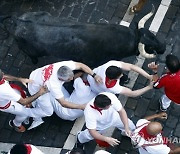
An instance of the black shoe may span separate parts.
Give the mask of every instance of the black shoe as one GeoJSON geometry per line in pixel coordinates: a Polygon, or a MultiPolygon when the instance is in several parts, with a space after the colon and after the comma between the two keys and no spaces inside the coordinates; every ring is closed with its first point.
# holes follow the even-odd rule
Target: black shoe
{"type": "Polygon", "coordinates": [[[164,109],[162,103],[161,99],[159,99],[160,109],[162,112],[166,112],[167,110],[168,109],[164,109]]]}
{"type": "Polygon", "coordinates": [[[22,125],[18,127],[14,125],[13,121],[11,119],[9,122],[9,126],[13,128],[14,128],[14,130],[21,133],[26,131],[26,128],[22,125]]]}

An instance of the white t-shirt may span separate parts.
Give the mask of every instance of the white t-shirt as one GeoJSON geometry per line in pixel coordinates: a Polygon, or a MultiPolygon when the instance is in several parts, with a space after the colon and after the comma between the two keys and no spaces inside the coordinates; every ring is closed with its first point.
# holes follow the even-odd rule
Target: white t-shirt
{"type": "Polygon", "coordinates": [[[111,100],[111,104],[113,104],[106,110],[102,110],[101,113],[95,109],[93,109],[90,105],[94,106],[94,102],[95,98],[94,98],[87,104],[85,109],[84,112],[86,124],[86,127],[89,129],[104,130],[108,128],[112,125],[114,121],[112,119],[113,115],[115,114],[122,109],[122,107],[121,103],[115,95],[111,93],[107,92],[102,92],[104,93],[99,93],[105,95],[111,100]]]}
{"type": "Polygon", "coordinates": [[[62,84],[63,86],[64,81],[60,81],[57,76],[57,72],[60,67],[62,66],[66,66],[70,68],[71,70],[75,70],[76,68],[75,62],[73,61],[61,61],[63,62],[58,62],[53,64],[47,65],[43,67],[37,69],[32,72],[30,76],[30,79],[34,80],[33,86],[31,90],[35,93],[40,89],[40,86],[45,85],[49,88],[48,89],[53,97],[57,99],[59,99],[63,97],[64,96],[61,90],[62,84]]]}
{"type": "Polygon", "coordinates": [[[89,75],[88,74],[87,79],[93,92],[97,93],[98,94],[102,92],[110,92],[114,94],[118,94],[121,93],[122,90],[122,86],[119,85],[119,78],[117,81],[114,87],[110,88],[107,88],[105,82],[106,74],[105,76],[106,69],[110,66],[116,66],[121,68],[122,67],[120,62],[118,61],[112,60],[108,62],[94,69],[93,68],[93,72],[100,76],[101,78],[102,76],[103,82],[104,83],[100,84],[96,83],[93,77],[89,75]]]}
{"type": "Polygon", "coordinates": [[[15,101],[16,102],[20,100],[21,96],[21,95],[16,93],[14,89],[9,85],[8,81],[4,81],[6,82],[0,85],[0,107],[4,107],[8,103],[11,101],[15,101]]]}
{"type": "MultiPolygon", "coordinates": [[[[145,140],[145,139],[141,137],[141,139],[139,139],[141,145],[146,144],[153,144],[150,146],[145,146],[144,148],[140,147],[139,149],[139,153],[142,154],[168,154],[170,152],[170,148],[166,145],[162,143],[163,144],[152,145],[156,143],[161,143],[163,139],[162,140],[162,135],[160,132],[157,136],[157,139],[155,140],[152,141],[154,142],[149,142],[145,140]]],[[[141,119],[137,122],[136,127],[139,127],[139,128],[135,130],[135,132],[139,132],[142,128],[147,125],[149,121],[145,119],[141,119]],[[141,127],[139,126],[143,126],[141,127]]]]}
{"type": "MultiPolygon", "coordinates": [[[[91,100],[96,96],[91,90],[90,87],[85,85],[81,78],[76,78],[74,82],[74,88],[75,88],[71,95],[67,98],[65,98],[66,100],[75,104],[83,104],[87,103],[91,100]]],[[[78,117],[82,115],[83,115],[83,110],[77,109],[73,109],[62,107],[57,100],[51,97],[51,100],[56,102],[58,104],[57,109],[56,108],[54,109],[57,115],[62,118],[65,119],[70,120],[74,120],[78,117]]],[[[55,102],[51,102],[54,103],[56,103],[55,102]]]]}

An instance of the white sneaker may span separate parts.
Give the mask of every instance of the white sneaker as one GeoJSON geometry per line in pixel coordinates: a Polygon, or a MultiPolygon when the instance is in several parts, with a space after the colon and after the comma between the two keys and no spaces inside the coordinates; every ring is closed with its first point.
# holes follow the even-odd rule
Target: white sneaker
{"type": "Polygon", "coordinates": [[[43,123],[45,122],[41,119],[37,121],[33,121],[31,125],[27,130],[30,130],[42,124],[43,123]]]}

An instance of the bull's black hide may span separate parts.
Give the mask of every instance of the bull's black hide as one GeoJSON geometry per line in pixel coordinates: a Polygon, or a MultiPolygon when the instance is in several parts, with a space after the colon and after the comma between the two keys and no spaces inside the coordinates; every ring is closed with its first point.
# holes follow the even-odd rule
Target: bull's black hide
{"type": "Polygon", "coordinates": [[[146,52],[151,53],[155,51],[159,54],[163,54],[165,49],[164,44],[160,43],[156,38],[150,31],[143,28],[134,30],[124,26],[108,24],[91,24],[75,22],[70,20],[62,19],[57,18],[59,17],[54,17],[47,13],[43,12],[28,12],[17,18],[12,17],[4,20],[4,24],[9,32],[14,35],[18,44],[19,48],[32,58],[33,62],[36,63],[38,57],[45,56],[55,56],[64,59],[69,59],[86,63],[90,66],[96,66],[104,62],[112,59],[119,60],[126,57],[138,54],[138,43],[140,42],[144,43],[146,48],[146,52]]]}

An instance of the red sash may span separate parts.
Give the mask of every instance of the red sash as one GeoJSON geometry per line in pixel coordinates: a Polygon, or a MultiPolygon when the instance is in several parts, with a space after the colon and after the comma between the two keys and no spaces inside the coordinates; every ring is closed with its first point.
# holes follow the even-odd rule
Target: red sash
{"type": "Polygon", "coordinates": [[[32,150],[32,148],[29,144],[25,144],[27,150],[27,154],[31,154],[32,150]]]}
{"type": "Polygon", "coordinates": [[[115,80],[112,80],[107,77],[105,79],[105,84],[107,88],[111,88],[114,87],[117,82],[117,80],[113,79],[115,80]]]}
{"type": "Polygon", "coordinates": [[[8,103],[3,107],[0,107],[0,109],[4,110],[5,109],[9,108],[11,104],[11,101],[8,103]]]}
{"type": "Polygon", "coordinates": [[[5,79],[3,77],[0,81],[0,85],[4,83],[5,83],[5,79]]]}

